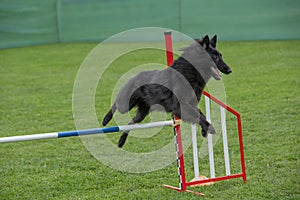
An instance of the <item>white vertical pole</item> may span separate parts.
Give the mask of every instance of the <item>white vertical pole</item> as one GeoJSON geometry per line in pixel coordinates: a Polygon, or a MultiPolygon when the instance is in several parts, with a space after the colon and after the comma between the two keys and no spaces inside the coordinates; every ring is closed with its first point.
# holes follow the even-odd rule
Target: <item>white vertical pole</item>
{"type": "Polygon", "coordinates": [[[194,173],[195,177],[194,178],[195,180],[199,180],[199,171],[198,154],[197,141],[196,128],[196,124],[191,124],[192,135],[192,139],[193,155],[194,169],[194,173]]]}
{"type": "MultiPolygon", "coordinates": [[[[212,135],[210,134],[209,133],[207,137],[208,139],[208,148],[209,158],[210,168],[210,172],[211,178],[215,178],[215,172],[214,163],[214,159],[213,146],[212,135]]],[[[205,95],[205,100],[206,114],[206,118],[209,123],[211,123],[210,108],[210,99],[206,96],[205,95]]]]}
{"type": "Polygon", "coordinates": [[[227,132],[226,130],[226,116],[225,109],[222,107],[220,107],[221,118],[222,130],[223,143],[224,157],[225,163],[226,175],[230,175],[231,174],[230,171],[229,153],[228,148],[227,132]]]}

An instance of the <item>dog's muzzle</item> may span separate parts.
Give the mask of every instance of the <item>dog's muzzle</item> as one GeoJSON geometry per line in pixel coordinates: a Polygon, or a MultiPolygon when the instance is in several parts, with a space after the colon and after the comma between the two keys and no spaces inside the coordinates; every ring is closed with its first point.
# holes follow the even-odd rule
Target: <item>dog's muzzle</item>
{"type": "Polygon", "coordinates": [[[229,68],[227,69],[226,70],[225,74],[229,74],[233,71],[229,68]]]}

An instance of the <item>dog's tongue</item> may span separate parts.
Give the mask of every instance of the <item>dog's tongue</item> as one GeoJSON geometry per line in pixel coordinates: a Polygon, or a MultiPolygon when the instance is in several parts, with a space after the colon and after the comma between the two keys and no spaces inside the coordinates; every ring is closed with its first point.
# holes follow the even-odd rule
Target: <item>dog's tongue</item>
{"type": "Polygon", "coordinates": [[[218,70],[214,67],[211,67],[212,72],[213,76],[216,80],[221,80],[221,75],[220,75],[218,70]]]}

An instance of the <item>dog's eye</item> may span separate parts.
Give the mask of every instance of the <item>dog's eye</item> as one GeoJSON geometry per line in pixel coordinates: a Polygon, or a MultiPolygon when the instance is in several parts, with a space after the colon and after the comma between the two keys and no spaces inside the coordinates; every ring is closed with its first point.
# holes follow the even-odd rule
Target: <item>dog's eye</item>
{"type": "Polygon", "coordinates": [[[214,54],[216,55],[213,55],[213,59],[217,60],[218,59],[218,55],[214,54]]]}

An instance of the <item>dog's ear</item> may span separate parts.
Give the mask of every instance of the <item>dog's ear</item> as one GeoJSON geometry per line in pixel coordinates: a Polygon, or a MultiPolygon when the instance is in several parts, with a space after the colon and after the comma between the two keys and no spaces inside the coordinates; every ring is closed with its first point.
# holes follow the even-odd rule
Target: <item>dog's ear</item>
{"type": "Polygon", "coordinates": [[[217,35],[214,35],[210,42],[213,47],[216,48],[217,39],[217,35]]]}
{"type": "Polygon", "coordinates": [[[203,46],[206,50],[209,46],[209,42],[210,43],[208,35],[205,35],[203,39],[202,38],[203,44],[203,46]]]}

